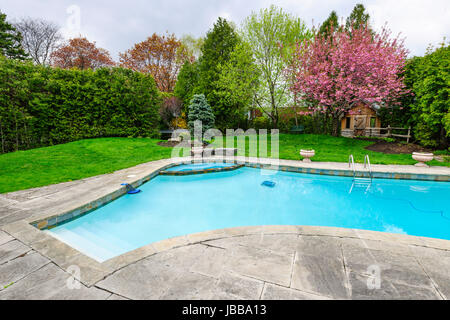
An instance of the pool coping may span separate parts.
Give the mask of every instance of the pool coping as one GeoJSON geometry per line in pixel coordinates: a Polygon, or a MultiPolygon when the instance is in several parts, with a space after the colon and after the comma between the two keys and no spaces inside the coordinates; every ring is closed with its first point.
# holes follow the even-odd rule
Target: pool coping
{"type": "Polygon", "coordinates": [[[182,171],[175,171],[163,170],[159,171],[159,175],[178,176],[193,175],[197,174],[201,174],[217,172],[223,172],[236,170],[246,165],[243,164],[236,164],[231,166],[218,168],[212,168],[196,170],[182,171]]]}
{"type": "MultiPolygon", "coordinates": [[[[45,213],[41,215],[37,215],[3,226],[2,229],[20,241],[47,257],[63,269],[67,271],[70,266],[77,265],[82,269],[82,276],[79,280],[87,286],[91,286],[108,275],[124,267],[154,254],[174,248],[210,240],[254,234],[293,233],[311,235],[322,235],[340,237],[352,237],[371,240],[397,242],[405,244],[445,250],[450,250],[450,240],[414,236],[372,231],[330,227],[300,226],[261,226],[239,227],[208,231],[171,238],[149,244],[100,263],[41,230],[46,228],[54,222],[58,224],[58,217],[62,217],[60,222],[65,222],[69,217],[76,218],[87,213],[116,199],[126,193],[126,189],[123,185],[114,189],[114,190],[76,208],[58,213],[45,213]]],[[[353,176],[353,172],[347,169],[339,168],[325,168],[289,160],[258,159],[231,157],[211,157],[202,160],[221,162],[233,162],[251,167],[306,173],[345,176],[353,176]]],[[[161,170],[184,163],[195,163],[196,159],[190,158],[175,158],[164,161],[148,174],[129,182],[136,188],[158,175],[161,170]]],[[[392,176],[396,179],[412,179],[418,173],[404,172],[394,172],[373,170],[374,176],[376,172],[380,177],[392,176]]],[[[450,181],[450,174],[432,174],[420,173],[421,180],[444,181],[450,181]]]]}

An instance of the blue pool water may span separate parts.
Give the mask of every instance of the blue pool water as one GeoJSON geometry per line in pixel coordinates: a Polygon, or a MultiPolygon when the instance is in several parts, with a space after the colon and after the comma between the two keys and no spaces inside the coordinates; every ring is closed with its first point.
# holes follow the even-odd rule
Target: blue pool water
{"type": "Polygon", "coordinates": [[[100,262],[155,241],[202,231],[240,226],[269,225],[305,225],[328,226],[363,229],[446,239],[450,239],[450,183],[408,180],[375,179],[367,192],[365,188],[355,186],[349,194],[353,178],[271,171],[244,167],[233,171],[183,176],[158,176],[140,187],[141,193],[134,195],[126,195],[80,218],[46,231],[100,262]],[[268,187],[261,184],[265,181],[275,182],[275,187],[268,187]]]}
{"type": "Polygon", "coordinates": [[[182,171],[180,172],[187,171],[192,171],[217,168],[221,168],[230,167],[236,165],[233,163],[200,163],[196,164],[185,164],[169,168],[164,171],[182,171]]]}

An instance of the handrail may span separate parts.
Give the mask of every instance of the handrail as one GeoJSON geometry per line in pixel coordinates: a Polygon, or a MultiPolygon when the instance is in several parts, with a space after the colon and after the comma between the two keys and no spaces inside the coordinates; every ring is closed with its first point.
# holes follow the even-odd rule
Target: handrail
{"type": "Polygon", "coordinates": [[[372,173],[371,168],[370,159],[368,154],[366,154],[364,160],[364,168],[366,168],[366,163],[369,171],[369,176],[372,181],[372,173]]]}
{"type": "Polygon", "coordinates": [[[351,167],[353,171],[353,178],[355,178],[356,174],[354,159],[353,155],[351,154],[350,153],[349,160],[349,167],[351,167]]]}

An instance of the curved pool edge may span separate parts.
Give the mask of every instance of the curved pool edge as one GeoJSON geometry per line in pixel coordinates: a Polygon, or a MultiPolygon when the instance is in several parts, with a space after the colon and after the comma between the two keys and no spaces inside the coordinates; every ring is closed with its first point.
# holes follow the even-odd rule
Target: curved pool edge
{"type": "Polygon", "coordinates": [[[43,232],[22,220],[1,229],[26,245],[48,258],[61,268],[67,271],[71,266],[76,265],[82,270],[80,281],[89,287],[120,269],[151,256],[177,248],[206,243],[215,240],[235,240],[241,237],[255,235],[284,235],[291,234],[300,236],[323,237],[332,237],[351,240],[362,240],[374,250],[383,250],[395,254],[412,247],[421,248],[430,252],[438,250],[450,251],[450,240],[423,237],[374,231],[333,227],[284,225],[252,226],[237,227],[205,231],[167,239],[151,243],[105,261],[99,262],[52,236],[43,232]]]}
{"type": "Polygon", "coordinates": [[[212,168],[196,170],[182,171],[175,171],[163,170],[159,171],[160,176],[161,175],[180,176],[189,175],[202,174],[218,172],[223,172],[236,170],[245,166],[244,164],[237,164],[229,166],[218,168],[212,168]]]}

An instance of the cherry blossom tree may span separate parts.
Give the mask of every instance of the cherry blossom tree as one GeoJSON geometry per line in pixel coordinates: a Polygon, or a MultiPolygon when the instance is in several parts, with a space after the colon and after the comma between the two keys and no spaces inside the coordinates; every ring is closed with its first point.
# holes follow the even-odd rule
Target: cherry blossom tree
{"type": "Polygon", "coordinates": [[[332,132],[335,137],[338,133],[339,120],[343,114],[357,104],[371,104],[376,103],[384,107],[398,103],[398,98],[407,92],[403,80],[402,74],[406,60],[407,52],[403,45],[403,41],[397,37],[392,39],[390,31],[384,27],[380,33],[373,33],[366,24],[357,28],[352,28],[350,33],[345,30],[335,30],[332,41],[317,34],[313,40],[305,40],[299,43],[293,60],[287,71],[294,79],[290,90],[309,103],[311,111],[324,113],[328,117],[332,119],[332,132]]]}

